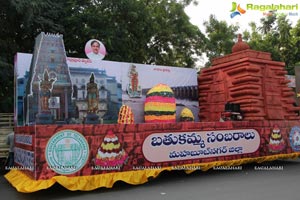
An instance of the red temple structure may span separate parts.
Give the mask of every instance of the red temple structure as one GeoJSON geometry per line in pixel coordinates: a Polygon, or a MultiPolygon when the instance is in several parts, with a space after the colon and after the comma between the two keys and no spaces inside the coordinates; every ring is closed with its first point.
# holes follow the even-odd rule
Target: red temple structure
{"type": "Polygon", "coordinates": [[[224,106],[227,102],[239,104],[242,112],[244,120],[291,120],[300,119],[296,113],[300,108],[293,105],[296,101],[294,92],[287,86],[288,80],[284,77],[287,73],[284,67],[285,63],[276,61],[272,61],[270,53],[251,50],[248,44],[242,41],[241,35],[239,35],[237,43],[232,48],[232,54],[214,59],[210,68],[202,70],[198,78],[199,88],[199,99],[200,111],[199,116],[202,121],[219,121],[221,114],[224,110],[224,106]]]}

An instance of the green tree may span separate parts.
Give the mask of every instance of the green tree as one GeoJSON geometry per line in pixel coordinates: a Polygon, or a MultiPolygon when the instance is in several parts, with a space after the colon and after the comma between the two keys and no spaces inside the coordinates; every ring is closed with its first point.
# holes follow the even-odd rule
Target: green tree
{"type": "Polygon", "coordinates": [[[243,32],[243,36],[246,40],[252,49],[262,49],[261,45],[262,43],[262,36],[258,31],[258,30],[257,26],[255,22],[250,22],[249,24],[250,28],[250,32],[246,30],[246,31],[243,32]]]}
{"type": "Polygon", "coordinates": [[[276,11],[269,11],[268,15],[266,16],[268,17],[261,18],[260,21],[262,25],[258,29],[264,34],[265,34],[269,33],[272,29],[275,23],[276,19],[276,11]]]}
{"type": "Polygon", "coordinates": [[[87,0],[83,6],[78,3],[66,4],[65,7],[68,11],[68,16],[62,19],[61,23],[65,25],[65,30],[64,35],[68,56],[85,57],[82,46],[91,38],[96,38],[102,41],[106,47],[108,54],[104,59],[118,61],[165,65],[189,67],[194,67],[197,60],[190,55],[201,55],[200,49],[204,37],[199,28],[191,24],[188,17],[184,11],[185,6],[194,1],[181,1],[180,3],[174,0],[170,1],[164,0],[160,1],[154,0],[142,0],[138,1],[130,0],[104,0],[100,1],[93,1],[91,5],[87,0]],[[81,9],[81,12],[76,11],[81,9]]]}
{"type": "MultiPolygon", "coordinates": [[[[249,23],[252,32],[248,34],[248,42],[252,49],[262,51],[270,52],[273,60],[285,62],[287,70],[289,74],[294,74],[294,69],[295,65],[300,59],[297,52],[299,52],[297,44],[299,43],[299,39],[297,39],[297,34],[299,27],[293,28],[291,24],[286,15],[282,14],[277,14],[274,10],[273,15],[265,17],[260,20],[261,24],[258,28],[254,22],[249,23]]],[[[247,34],[247,30],[245,33],[247,34]]]]}
{"type": "Polygon", "coordinates": [[[293,46],[292,41],[292,37],[290,33],[292,29],[291,23],[289,21],[286,17],[286,15],[280,15],[277,20],[277,23],[276,32],[278,36],[278,42],[279,40],[278,47],[280,56],[280,60],[285,62],[287,71],[288,69],[289,74],[294,74],[294,68],[295,60],[293,54],[294,50],[295,52],[296,50],[295,46],[293,46]]]}
{"type": "Polygon", "coordinates": [[[291,44],[294,48],[293,49],[294,51],[292,52],[294,60],[294,64],[295,66],[298,65],[299,67],[300,63],[300,47],[299,49],[300,45],[300,20],[298,20],[296,26],[292,28],[290,32],[291,34],[291,44]]]}
{"type": "Polygon", "coordinates": [[[34,39],[41,30],[55,32],[60,30],[61,26],[56,23],[60,6],[53,1],[47,0],[43,1],[37,0],[11,0],[9,1],[1,1],[0,12],[0,27],[2,27],[0,34],[0,69],[0,83],[1,87],[0,92],[0,112],[13,112],[14,76],[14,67],[13,69],[14,56],[18,51],[31,53],[33,49],[34,39]]]}
{"type": "Polygon", "coordinates": [[[205,52],[208,57],[210,62],[206,63],[206,67],[210,65],[213,58],[225,55],[231,53],[232,46],[234,45],[236,37],[236,33],[239,27],[234,25],[228,25],[226,21],[218,21],[215,17],[214,15],[210,15],[209,20],[203,23],[206,29],[206,33],[207,37],[205,43],[205,52]]]}

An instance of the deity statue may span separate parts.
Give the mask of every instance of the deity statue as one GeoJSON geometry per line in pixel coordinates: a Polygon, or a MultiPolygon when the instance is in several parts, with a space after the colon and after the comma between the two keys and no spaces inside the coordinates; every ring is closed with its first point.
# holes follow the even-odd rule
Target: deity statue
{"type": "Polygon", "coordinates": [[[138,73],[136,69],[136,66],[134,65],[132,65],[129,71],[128,75],[129,79],[129,83],[127,91],[128,91],[128,95],[131,97],[141,97],[141,89],[139,85],[139,82],[138,73]]]}
{"type": "Polygon", "coordinates": [[[138,87],[138,80],[139,82],[138,77],[138,72],[136,70],[136,66],[133,65],[130,72],[130,78],[132,89],[132,91],[137,91],[138,87]]]}
{"type": "Polygon", "coordinates": [[[98,109],[99,99],[99,94],[97,85],[94,80],[94,73],[92,73],[90,77],[90,81],[87,85],[87,94],[88,108],[88,112],[91,113],[97,113],[98,109]]]}
{"type": "Polygon", "coordinates": [[[40,100],[42,113],[44,111],[49,111],[49,99],[51,95],[51,91],[53,86],[53,83],[57,80],[55,79],[49,79],[49,75],[47,70],[44,70],[43,79],[40,79],[40,100]]]}

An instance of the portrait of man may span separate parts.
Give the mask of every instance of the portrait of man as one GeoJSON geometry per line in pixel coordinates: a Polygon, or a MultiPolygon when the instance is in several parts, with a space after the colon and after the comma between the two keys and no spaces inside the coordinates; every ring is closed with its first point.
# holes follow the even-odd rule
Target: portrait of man
{"type": "Polygon", "coordinates": [[[105,57],[106,51],[105,47],[99,40],[95,39],[92,39],[88,41],[85,46],[85,52],[88,58],[92,60],[101,60],[105,57]]]}

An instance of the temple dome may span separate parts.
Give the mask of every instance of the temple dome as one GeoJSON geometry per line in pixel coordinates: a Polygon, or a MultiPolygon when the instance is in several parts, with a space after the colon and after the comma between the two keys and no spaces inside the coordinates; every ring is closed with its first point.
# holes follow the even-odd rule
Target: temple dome
{"type": "Polygon", "coordinates": [[[247,43],[242,41],[242,35],[240,34],[238,34],[238,39],[237,43],[233,45],[232,49],[232,53],[233,53],[245,50],[250,49],[250,47],[247,43]]]}

